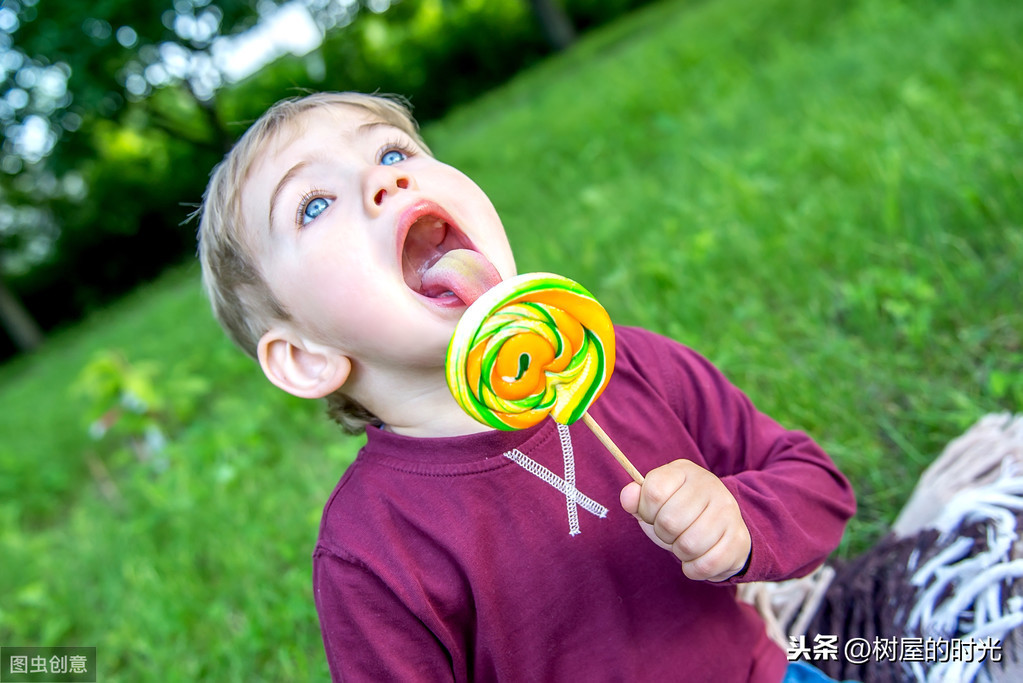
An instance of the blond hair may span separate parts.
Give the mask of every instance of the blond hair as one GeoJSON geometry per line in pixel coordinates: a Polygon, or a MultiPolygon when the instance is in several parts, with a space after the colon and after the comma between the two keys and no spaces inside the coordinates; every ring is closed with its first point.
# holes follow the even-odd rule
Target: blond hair
{"type": "MultiPolygon", "coordinates": [[[[315,108],[334,106],[352,106],[360,108],[409,135],[426,153],[430,153],[422,139],[407,102],[400,97],[349,92],[323,92],[281,100],[268,109],[243,135],[213,171],[199,210],[198,249],[204,287],[215,317],[233,342],[252,358],[256,358],[258,341],[274,321],[287,322],[292,317],[275,295],[265,279],[249,246],[241,209],[242,190],[254,163],[276,137],[302,114],[315,108]]],[[[359,432],[367,423],[380,424],[378,419],[342,393],[327,396],[328,414],[350,433],[359,432]]]]}

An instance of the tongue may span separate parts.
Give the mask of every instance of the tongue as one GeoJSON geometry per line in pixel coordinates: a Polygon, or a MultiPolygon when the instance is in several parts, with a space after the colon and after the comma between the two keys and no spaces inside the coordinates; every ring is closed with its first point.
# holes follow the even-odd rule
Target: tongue
{"type": "Polygon", "coordinates": [[[422,294],[431,297],[440,297],[450,291],[467,305],[471,304],[485,292],[501,281],[501,277],[491,263],[479,252],[466,249],[457,249],[445,253],[441,258],[422,274],[422,294]]]}

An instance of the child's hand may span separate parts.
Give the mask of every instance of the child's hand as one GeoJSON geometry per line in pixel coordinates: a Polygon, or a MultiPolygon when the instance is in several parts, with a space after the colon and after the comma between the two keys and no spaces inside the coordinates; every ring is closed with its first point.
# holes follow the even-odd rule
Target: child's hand
{"type": "Polygon", "coordinates": [[[717,476],[689,460],[678,460],[648,472],[642,485],[630,483],[622,490],[620,498],[623,508],[638,519],[642,528],[655,543],[670,551],[681,560],[684,575],[695,580],[723,581],[738,573],[746,565],[751,549],[751,538],[734,497],[717,476]]]}

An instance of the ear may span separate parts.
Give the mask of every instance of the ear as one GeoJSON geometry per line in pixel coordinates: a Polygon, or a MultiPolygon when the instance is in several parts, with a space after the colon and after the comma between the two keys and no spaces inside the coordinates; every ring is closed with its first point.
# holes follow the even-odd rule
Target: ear
{"type": "Polygon", "coordinates": [[[257,346],[257,357],[266,377],[275,385],[293,395],[304,398],[321,398],[335,392],[346,382],[351,371],[351,363],[349,358],[336,349],[298,338],[283,328],[273,328],[263,335],[257,346]]]}

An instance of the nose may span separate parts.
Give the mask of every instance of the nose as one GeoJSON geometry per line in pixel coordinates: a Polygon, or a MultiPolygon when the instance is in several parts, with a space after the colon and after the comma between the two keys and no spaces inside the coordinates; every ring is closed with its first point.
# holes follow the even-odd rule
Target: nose
{"type": "Polygon", "coordinates": [[[372,216],[379,215],[385,207],[386,203],[401,191],[418,188],[412,175],[405,170],[395,165],[377,165],[372,167],[367,171],[365,180],[364,201],[367,212],[372,216]]]}

